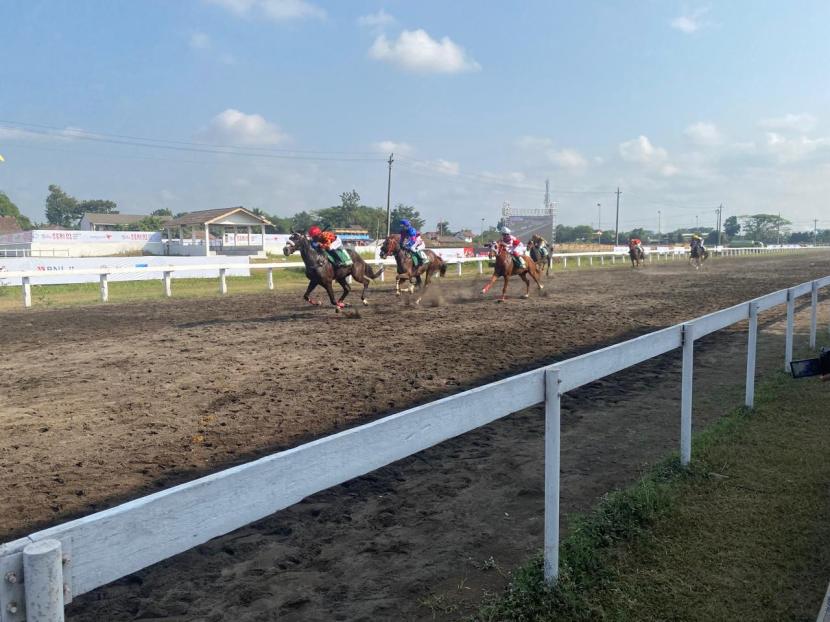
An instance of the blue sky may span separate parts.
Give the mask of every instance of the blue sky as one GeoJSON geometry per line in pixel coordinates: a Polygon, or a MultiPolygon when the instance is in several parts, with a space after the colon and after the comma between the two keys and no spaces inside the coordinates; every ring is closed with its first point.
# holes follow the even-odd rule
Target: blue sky
{"type": "Polygon", "coordinates": [[[802,229],[830,225],[830,128],[826,118],[830,105],[830,4],[825,1],[686,3],[653,0],[495,3],[475,1],[147,0],[142,2],[6,0],[0,3],[0,155],[0,185],[30,218],[41,219],[48,184],[57,183],[78,198],[114,198],[122,212],[145,213],[164,206],[176,212],[241,204],[281,215],[336,204],[340,192],[356,188],[368,204],[386,204],[386,155],[394,150],[392,201],[416,205],[431,225],[445,216],[454,228],[479,228],[481,217],[494,224],[504,201],[527,207],[542,206],[545,178],[550,179],[563,224],[597,223],[597,202],[602,203],[602,228],[610,228],[616,186],[622,189],[621,225],[656,228],[660,209],[663,229],[714,223],[714,209],[723,202],[726,215],[779,211],[802,229]]]}

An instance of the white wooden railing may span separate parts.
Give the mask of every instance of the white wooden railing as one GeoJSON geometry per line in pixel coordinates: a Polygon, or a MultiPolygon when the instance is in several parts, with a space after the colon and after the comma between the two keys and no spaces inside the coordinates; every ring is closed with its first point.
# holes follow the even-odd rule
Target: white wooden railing
{"type": "Polygon", "coordinates": [[[567,392],[670,351],[682,347],[680,430],[680,461],[687,466],[691,459],[693,367],[694,341],[736,323],[749,319],[745,405],[753,407],[758,314],[786,303],[785,369],[792,359],[795,299],[811,293],[810,348],[816,347],[818,292],[830,284],[830,276],[785,289],[652,333],[463,392],[286,450],[0,545],[0,622],[54,622],[63,619],[63,608],[72,598],[177,554],[292,505],[306,497],[369,472],[528,407],[545,402],[545,526],[544,539],[545,577],[552,582],[558,575],[560,471],[560,397],[567,392]]]}
{"type": "MultiPolygon", "coordinates": [[[[282,262],[278,263],[235,264],[177,265],[115,268],[88,268],[71,270],[72,275],[97,275],[99,279],[100,302],[107,302],[109,298],[109,276],[116,274],[160,274],[164,292],[167,297],[172,297],[172,277],[175,272],[188,271],[218,271],[219,285],[219,292],[223,295],[228,293],[226,271],[243,267],[253,270],[267,270],[266,287],[272,291],[275,285],[274,270],[305,267],[302,262],[282,262]]],[[[563,269],[568,269],[568,261],[575,262],[577,268],[581,268],[584,259],[592,268],[596,259],[603,267],[609,259],[611,264],[615,264],[618,258],[627,261],[628,252],[623,251],[600,251],[596,252],[566,253],[554,253],[552,257],[561,259],[563,269]]],[[[56,273],[37,271],[1,271],[0,280],[20,280],[24,308],[32,307],[32,298],[31,287],[41,278],[55,277],[56,273]]],[[[731,256],[790,253],[817,249],[813,247],[803,248],[768,248],[724,249],[712,252],[725,256],[731,256]]],[[[646,256],[648,262],[668,261],[683,258],[689,253],[685,250],[653,251],[646,256]]],[[[457,275],[461,277],[463,264],[477,262],[479,274],[483,274],[486,257],[446,259],[447,264],[455,265],[457,275]]],[[[366,263],[376,265],[395,266],[394,260],[366,259],[366,263]]],[[[381,281],[385,281],[385,271],[380,276],[381,281]]]]}

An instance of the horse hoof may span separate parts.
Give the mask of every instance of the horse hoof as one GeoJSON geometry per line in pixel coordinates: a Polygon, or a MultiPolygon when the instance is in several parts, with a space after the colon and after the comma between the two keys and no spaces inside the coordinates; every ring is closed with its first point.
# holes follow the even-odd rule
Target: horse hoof
{"type": "Polygon", "coordinates": [[[482,294],[480,295],[484,295],[488,292],[484,289],[482,289],[480,293],[482,294]]]}
{"type": "Polygon", "coordinates": [[[523,299],[528,299],[529,297],[529,295],[527,294],[525,294],[520,297],[523,299]]]}
{"type": "Polygon", "coordinates": [[[400,291],[396,291],[395,294],[397,296],[401,296],[401,292],[400,291]]]}
{"type": "Polygon", "coordinates": [[[368,306],[369,304],[368,300],[363,299],[362,302],[362,303],[364,306],[368,306]]]}
{"type": "Polygon", "coordinates": [[[498,304],[499,303],[502,303],[506,301],[506,299],[504,298],[501,298],[497,299],[498,304]]]}
{"type": "Polygon", "coordinates": [[[541,284],[539,284],[539,288],[540,290],[544,289],[544,286],[541,284]]]}
{"type": "Polygon", "coordinates": [[[421,301],[421,299],[420,298],[415,301],[416,306],[417,305],[419,305],[421,301]]]}

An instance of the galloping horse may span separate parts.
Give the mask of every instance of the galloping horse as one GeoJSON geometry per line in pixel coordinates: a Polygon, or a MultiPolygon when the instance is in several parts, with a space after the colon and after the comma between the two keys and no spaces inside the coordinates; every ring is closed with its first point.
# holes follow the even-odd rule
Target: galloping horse
{"type": "Polygon", "coordinates": [[[641,266],[641,264],[645,262],[645,253],[643,249],[638,246],[634,246],[629,249],[629,254],[632,264],[632,268],[636,268],[641,266]]]}
{"type": "Polygon", "coordinates": [[[426,263],[422,263],[416,267],[410,253],[401,247],[398,236],[393,235],[386,238],[380,248],[380,257],[384,259],[390,255],[394,257],[397,265],[396,290],[396,295],[401,295],[401,283],[408,280],[410,284],[408,290],[410,294],[414,293],[415,286],[421,287],[421,274],[425,275],[422,292],[416,301],[417,305],[426,291],[432,277],[437,271],[441,277],[445,276],[447,265],[437,254],[430,250],[424,251],[428,259],[426,263]]]}
{"type": "Polygon", "coordinates": [[[529,257],[525,256],[525,268],[517,268],[512,257],[508,252],[505,244],[498,242],[495,246],[491,246],[490,257],[495,257],[495,266],[494,273],[489,281],[480,292],[486,294],[499,277],[504,278],[504,284],[502,294],[498,302],[504,302],[506,299],[506,291],[508,286],[509,278],[514,274],[519,276],[524,282],[526,286],[526,293],[521,297],[525,299],[529,297],[529,291],[530,283],[527,277],[528,273],[537,285],[540,291],[543,289],[543,285],[539,282],[539,271],[536,263],[532,261],[528,261],[529,257]]]}
{"type": "Polygon", "coordinates": [[[690,253],[690,264],[697,270],[701,267],[702,263],[709,257],[709,251],[700,245],[696,245],[691,248],[690,253]]]}
{"type": "Polygon", "coordinates": [[[318,251],[312,247],[310,242],[302,232],[293,232],[282,251],[287,256],[299,250],[305,265],[305,271],[310,283],[302,298],[313,305],[321,305],[319,301],[310,298],[311,293],[319,284],[324,287],[329,296],[331,303],[338,311],[345,306],[344,300],[351,290],[346,278],[350,276],[355,280],[363,284],[361,299],[364,305],[368,305],[366,294],[370,280],[379,277],[384,269],[383,265],[378,272],[373,272],[363,259],[352,249],[347,250],[352,261],[351,265],[335,268],[322,252],[318,251]],[[333,288],[333,281],[337,281],[344,290],[339,300],[335,299],[333,288]]]}
{"type": "Polygon", "coordinates": [[[531,259],[536,263],[538,272],[541,275],[544,270],[545,276],[549,276],[552,265],[552,255],[549,249],[545,249],[542,242],[538,242],[534,239],[531,239],[527,246],[529,250],[531,259]],[[543,252],[543,250],[547,250],[549,252],[543,252]]]}

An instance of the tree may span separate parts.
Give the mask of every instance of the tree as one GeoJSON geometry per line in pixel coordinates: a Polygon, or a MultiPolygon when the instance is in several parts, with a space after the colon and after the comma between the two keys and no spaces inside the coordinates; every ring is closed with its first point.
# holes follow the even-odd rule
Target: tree
{"type": "Polygon", "coordinates": [[[161,208],[154,210],[151,214],[151,216],[156,216],[173,218],[173,214],[171,210],[167,208],[161,208]]]}
{"type": "Polygon", "coordinates": [[[391,225],[390,230],[393,232],[399,230],[401,226],[399,222],[403,219],[408,219],[416,230],[420,231],[423,229],[425,222],[420,216],[419,212],[412,206],[409,206],[399,203],[391,212],[390,217],[391,225]]]}
{"type": "Polygon", "coordinates": [[[786,228],[791,222],[775,214],[757,214],[753,215],[741,216],[742,226],[746,238],[753,241],[758,241],[768,243],[774,243],[778,241],[780,233],[781,239],[785,239],[788,232],[786,228]]]}
{"type": "Polygon", "coordinates": [[[292,231],[306,231],[316,220],[315,214],[305,211],[297,213],[290,219],[291,223],[290,227],[292,231]]]}
{"type": "Polygon", "coordinates": [[[109,214],[118,214],[117,205],[114,201],[106,200],[96,199],[94,200],[86,200],[78,202],[78,206],[79,220],[86,213],[109,214]]]}
{"type": "Polygon", "coordinates": [[[50,193],[46,200],[46,216],[49,224],[61,226],[69,228],[74,226],[77,222],[78,204],[76,199],[62,191],[60,187],[56,185],[50,185],[48,188],[50,193]]]}
{"type": "Polygon", "coordinates": [[[24,230],[32,229],[32,224],[28,217],[21,214],[18,207],[16,206],[4,192],[0,191],[0,216],[9,216],[14,217],[19,227],[24,230]]]}
{"type": "Polygon", "coordinates": [[[594,237],[594,228],[588,225],[578,225],[573,228],[573,237],[574,241],[579,241],[590,242],[594,237]]]}
{"type": "Polygon", "coordinates": [[[449,228],[449,221],[439,221],[436,226],[437,230],[439,236],[447,236],[451,235],[449,228]]]}
{"type": "Polygon", "coordinates": [[[730,216],[724,221],[723,226],[723,230],[728,240],[729,239],[733,238],[739,234],[741,229],[741,225],[739,224],[737,216],[730,216]]]}
{"type": "Polygon", "coordinates": [[[272,224],[274,228],[276,233],[282,233],[280,234],[289,233],[292,231],[293,221],[292,217],[285,218],[274,215],[269,217],[268,218],[272,224]]]}

